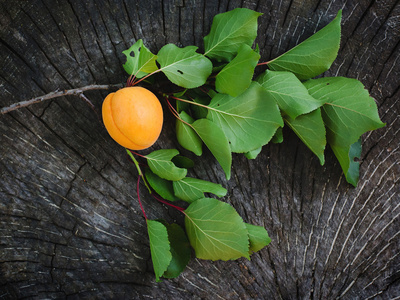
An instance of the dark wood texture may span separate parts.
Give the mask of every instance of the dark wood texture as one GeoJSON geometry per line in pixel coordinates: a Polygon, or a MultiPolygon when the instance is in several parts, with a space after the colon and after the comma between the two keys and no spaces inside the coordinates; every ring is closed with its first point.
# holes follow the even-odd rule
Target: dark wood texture
{"type": "MultiPolygon", "coordinates": [[[[400,2],[396,0],[285,0],[213,1],[177,0],[173,1],[71,0],[42,0],[20,1],[0,0],[0,107],[58,90],[76,88],[88,85],[123,83],[127,77],[122,68],[124,61],[123,51],[140,38],[155,53],[167,42],[183,46],[193,44],[203,48],[202,37],[209,32],[213,15],[241,6],[261,11],[258,41],[263,61],[273,58],[294,46],[331,21],[339,9],[343,9],[341,48],[337,59],[325,76],[345,76],[360,79],[376,100],[381,118],[388,126],[364,136],[359,185],[356,189],[347,184],[331,151],[327,149],[325,166],[320,166],[318,160],[291,132],[284,130],[285,140],[283,144],[266,146],[257,160],[250,161],[239,155],[234,155],[232,179],[226,183],[222,171],[209,153],[198,159],[191,175],[223,184],[230,191],[223,200],[232,204],[246,221],[266,227],[273,241],[269,246],[253,256],[251,261],[212,262],[193,259],[184,273],[179,278],[156,283],[153,275],[145,221],[140,211],[136,194],[137,171],[127,158],[124,150],[111,139],[91,109],[80,98],[71,96],[55,99],[0,116],[0,299],[50,299],[54,298],[99,299],[345,299],[387,299],[400,297],[400,169],[399,165],[400,123],[400,2]]],[[[156,202],[141,185],[140,192],[149,217],[182,222],[182,215],[156,202]]],[[[178,147],[174,134],[174,120],[165,107],[166,122],[160,140],[149,150],[178,147]]],[[[84,94],[100,109],[106,91],[91,91],[84,94]]]]}

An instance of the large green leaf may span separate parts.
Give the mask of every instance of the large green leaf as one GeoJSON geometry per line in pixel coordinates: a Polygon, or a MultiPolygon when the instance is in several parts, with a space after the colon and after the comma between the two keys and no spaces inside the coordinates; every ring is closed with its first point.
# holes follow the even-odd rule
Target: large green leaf
{"type": "Polygon", "coordinates": [[[150,168],[155,174],[164,179],[174,181],[179,180],[185,177],[187,173],[187,170],[183,168],[179,168],[170,160],[174,157],[179,154],[179,151],[175,149],[163,149],[154,151],[146,156],[147,161],[150,168]]]}
{"type": "Polygon", "coordinates": [[[219,163],[224,171],[227,179],[229,180],[231,173],[232,157],[229,142],[221,128],[211,121],[207,119],[200,119],[195,121],[192,125],[194,129],[219,163]]]}
{"type": "Polygon", "coordinates": [[[266,246],[271,242],[271,240],[266,229],[263,227],[245,223],[248,232],[250,247],[249,246],[250,254],[252,253],[250,252],[256,252],[260,250],[266,246]]]}
{"type": "Polygon", "coordinates": [[[123,66],[126,72],[130,75],[136,75],[137,78],[141,78],[148,74],[158,70],[158,68],[155,61],[156,61],[157,56],[153,54],[143,45],[143,41],[140,39],[128,49],[122,52],[127,58],[126,62],[123,66]]]}
{"type": "Polygon", "coordinates": [[[356,142],[362,134],[368,131],[380,128],[384,126],[379,117],[376,104],[373,98],[370,97],[368,92],[359,80],[341,77],[326,77],[305,82],[304,84],[312,96],[319,99],[325,103],[322,108],[322,114],[327,130],[327,140],[330,145],[335,145],[341,147],[349,146],[356,142]]]}
{"type": "Polygon", "coordinates": [[[154,270],[156,278],[156,281],[160,281],[160,277],[164,274],[170,264],[172,257],[170,250],[170,246],[167,229],[163,224],[157,221],[153,220],[147,220],[148,233],[149,237],[150,245],[151,256],[154,270]]]}
{"type": "Polygon", "coordinates": [[[348,182],[356,186],[358,179],[358,164],[354,162],[354,158],[360,150],[360,145],[356,143],[365,132],[383,127],[385,124],[381,122],[374,99],[370,97],[368,92],[359,80],[341,77],[325,78],[310,80],[304,83],[312,96],[327,103],[322,108],[322,116],[326,127],[327,141],[333,150],[342,168],[348,182]]]}
{"type": "Polygon", "coordinates": [[[145,172],[145,176],[147,181],[157,194],[159,195],[164,199],[171,201],[176,201],[180,199],[175,196],[173,188],[172,181],[166,180],[158,176],[152,172],[150,168],[147,168],[145,172]]]}
{"type": "Polygon", "coordinates": [[[227,190],[220,185],[215,183],[195,178],[186,177],[178,181],[173,182],[173,186],[174,192],[176,197],[180,198],[180,199],[190,203],[201,198],[204,198],[204,193],[211,193],[217,196],[221,197],[226,196],[227,190]]]}
{"type": "Polygon", "coordinates": [[[272,70],[281,71],[288,71],[292,72],[301,80],[309,79],[321,74],[330,68],[337,55],[340,46],[341,26],[340,27],[342,13],[340,10],[335,19],[326,26],[304,41],[287,52],[268,63],[268,65],[272,70]]]}
{"type": "Polygon", "coordinates": [[[188,46],[184,48],[180,48],[172,44],[167,44],[161,48],[158,54],[157,62],[160,64],[160,70],[166,75],[169,80],[175,84],[185,88],[194,88],[203,85],[212,71],[212,65],[211,61],[201,54],[196,53],[197,47],[193,46],[188,46]]]}
{"type": "Polygon", "coordinates": [[[249,88],[243,93],[237,97],[233,97],[225,94],[217,94],[212,100],[209,106],[209,111],[207,118],[211,120],[221,128],[229,140],[232,152],[242,153],[251,151],[267,144],[275,133],[278,127],[284,126],[278,106],[273,99],[267,97],[265,89],[261,85],[253,81],[249,88]]]}
{"type": "Polygon", "coordinates": [[[191,126],[190,126],[185,123],[192,124],[194,121],[194,119],[184,111],[182,111],[179,116],[184,122],[178,119],[176,121],[176,133],[177,139],[180,145],[184,148],[190,151],[199,156],[203,155],[202,154],[202,141],[198,135],[191,126]]]}
{"type": "Polygon", "coordinates": [[[229,63],[217,74],[216,78],[215,87],[218,92],[228,94],[235,97],[239,95],[247,89],[251,83],[253,76],[255,68],[260,57],[260,55],[253,50],[250,46],[244,44],[239,48],[237,56],[229,63]]]}
{"type": "Polygon", "coordinates": [[[294,119],[298,116],[312,111],[321,106],[323,102],[312,97],[300,81],[293,73],[284,71],[273,71],[267,70],[257,78],[257,81],[265,88],[267,96],[275,100],[282,111],[292,119],[294,119]]]}
{"type": "Polygon", "coordinates": [[[191,250],[189,241],[183,229],[179,225],[175,224],[169,224],[163,223],[167,229],[170,246],[170,251],[172,255],[171,261],[167,269],[162,276],[166,278],[175,278],[180,275],[185,268],[189,261],[191,257],[191,250]]]}
{"type": "Polygon", "coordinates": [[[185,226],[189,240],[196,253],[196,257],[201,259],[220,260],[225,261],[242,257],[249,258],[249,242],[248,231],[246,226],[242,219],[233,207],[226,203],[210,198],[205,198],[194,201],[185,211],[185,226]]]}
{"type": "Polygon", "coordinates": [[[285,121],[288,125],[296,134],[311,151],[319,158],[321,166],[324,164],[324,152],[326,144],[326,133],[324,123],[322,118],[320,109],[316,109],[316,110],[307,114],[298,116],[296,119],[293,119],[288,116],[285,119],[285,121]]]}
{"type": "Polygon", "coordinates": [[[212,59],[219,61],[231,61],[233,57],[237,54],[239,47],[243,44],[252,45],[257,35],[257,19],[262,14],[246,8],[236,8],[234,10],[219,14],[214,17],[210,32],[204,39],[205,55],[212,59]]]}

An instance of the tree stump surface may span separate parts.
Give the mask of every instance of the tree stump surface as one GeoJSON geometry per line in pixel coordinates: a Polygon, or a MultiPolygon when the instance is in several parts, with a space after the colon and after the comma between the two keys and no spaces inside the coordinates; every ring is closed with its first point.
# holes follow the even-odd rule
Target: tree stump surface
{"type": "MultiPolygon", "coordinates": [[[[203,48],[202,38],[208,33],[214,15],[238,7],[246,7],[261,12],[257,42],[261,50],[261,61],[267,61],[288,50],[331,21],[339,9],[343,9],[341,49],[332,67],[324,76],[344,76],[359,79],[377,102],[380,116],[386,127],[364,135],[358,188],[347,184],[332,150],[326,149],[326,164],[321,166],[318,160],[294,134],[284,128],[284,143],[266,145],[257,160],[248,160],[241,155],[233,155],[232,178],[227,182],[221,169],[209,152],[195,160],[196,166],[190,174],[198,178],[220,183],[228,189],[228,195],[222,199],[234,206],[246,222],[266,227],[273,242],[249,260],[243,259],[227,262],[192,259],[187,268],[178,278],[156,283],[152,267],[146,225],[137,200],[136,189],[137,172],[124,150],[112,140],[91,109],[80,98],[71,96],[55,99],[23,108],[0,117],[0,299],[328,299],[397,299],[400,295],[400,191],[399,187],[400,101],[400,2],[395,0],[317,0],[213,1],[177,0],[173,1],[61,0],[2,1],[0,5],[0,107],[58,90],[77,88],[88,85],[124,83],[128,79],[121,65],[126,61],[122,52],[140,38],[154,54],[167,42],[181,46],[194,45],[203,48]]],[[[140,194],[148,216],[183,223],[182,214],[155,201],[140,184],[140,194]]],[[[166,121],[160,139],[147,153],[154,149],[180,148],[174,134],[174,120],[164,105],[166,121]]],[[[85,93],[99,111],[107,91],[92,91],[85,93]]]]}

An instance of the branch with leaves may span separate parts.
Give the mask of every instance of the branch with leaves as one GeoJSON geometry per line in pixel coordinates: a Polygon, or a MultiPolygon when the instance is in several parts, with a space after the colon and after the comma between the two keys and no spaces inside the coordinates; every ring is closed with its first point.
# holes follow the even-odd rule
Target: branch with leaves
{"type": "MultiPolygon", "coordinates": [[[[143,82],[156,81],[159,74],[163,73],[176,89],[175,94],[159,90],[171,112],[176,118],[176,135],[178,143],[185,149],[198,156],[202,155],[204,146],[208,148],[222,168],[227,179],[231,177],[232,153],[243,153],[248,159],[255,159],[266,144],[283,142],[283,128],[286,124],[319,159],[322,166],[325,162],[324,151],[328,143],[340,164],[347,181],[356,187],[359,176],[359,164],[355,159],[361,155],[361,137],[364,133],[384,126],[379,117],[376,104],[359,80],[342,77],[325,77],[313,79],[328,70],[336,58],[340,46],[341,24],[341,10],[331,23],[289,51],[267,62],[259,62],[260,56],[258,47],[253,47],[257,32],[257,21],[261,14],[250,9],[238,8],[215,16],[209,34],[204,37],[204,54],[198,53],[195,46],[180,48],[172,44],[167,44],[155,55],[139,40],[123,53],[127,59],[123,67],[129,75],[126,86],[131,87],[143,82]],[[268,68],[255,79],[254,72],[257,67],[268,68]]],[[[220,200],[206,197],[206,193],[221,197],[228,193],[222,185],[195,178],[187,177],[187,169],[195,165],[191,159],[181,156],[177,149],[161,149],[145,155],[127,150],[138,171],[138,186],[141,179],[155,199],[180,211],[185,217],[185,230],[176,224],[169,224],[162,220],[149,220],[141,201],[138,188],[138,200],[148,227],[151,253],[156,279],[177,277],[184,269],[190,259],[191,246],[194,250],[197,258],[214,260],[232,260],[242,257],[249,258],[251,253],[261,250],[271,241],[265,228],[245,223],[232,206],[220,200]],[[146,160],[146,167],[142,170],[136,158],[146,160]],[[180,201],[185,203],[186,208],[170,203],[180,201]]],[[[19,107],[65,95],[82,95],[85,90],[115,87],[111,86],[90,86],[85,88],[53,93],[2,109],[2,114],[19,107]]]]}
{"type": "MultiPolygon", "coordinates": [[[[195,46],[180,48],[172,44],[166,45],[154,56],[140,40],[124,52],[127,58],[124,68],[131,76],[128,81],[129,86],[162,72],[179,90],[173,94],[162,93],[170,110],[176,118],[176,134],[179,145],[201,157],[204,145],[211,151],[229,180],[232,163],[232,153],[243,153],[248,159],[255,159],[264,145],[270,142],[279,143],[283,141],[282,129],[286,124],[319,159],[322,166],[325,162],[324,152],[327,144],[331,147],[341,166],[347,181],[356,187],[359,175],[359,163],[355,159],[361,155],[361,137],[364,133],[384,126],[379,117],[376,104],[359,80],[341,77],[326,77],[313,79],[329,69],[336,58],[340,46],[341,24],[341,10],[331,23],[289,51],[267,62],[260,62],[259,48],[252,48],[257,34],[257,19],[261,14],[250,9],[237,9],[215,16],[209,33],[204,39],[205,54],[198,53],[195,46]],[[260,76],[254,78],[255,67],[268,67],[260,76]]],[[[190,203],[189,208],[180,210],[185,214],[186,233],[198,258],[226,260],[247,257],[249,250],[258,251],[270,242],[265,228],[245,224],[231,206],[216,199],[204,198],[205,191],[222,197],[226,192],[221,186],[186,177],[186,171],[177,167],[172,160],[179,152],[175,149],[156,151],[146,156],[149,166],[146,177],[151,187],[160,195],[170,201],[182,200],[190,203]],[[234,232],[240,233],[241,237],[233,237],[234,232]],[[261,246],[254,250],[253,243],[261,246]],[[252,240],[253,233],[258,238],[252,240]]],[[[162,221],[147,220],[153,263],[157,279],[170,276],[169,270],[177,261],[173,254],[176,240],[170,232],[169,225],[162,221]]],[[[177,245],[188,244],[183,236],[177,245]]],[[[180,257],[186,261],[187,255],[180,257]]]]}

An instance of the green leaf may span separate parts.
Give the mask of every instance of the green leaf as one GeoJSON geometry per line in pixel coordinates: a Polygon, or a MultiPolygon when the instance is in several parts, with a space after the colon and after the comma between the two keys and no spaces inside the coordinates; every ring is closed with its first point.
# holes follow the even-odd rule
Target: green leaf
{"type": "Polygon", "coordinates": [[[196,132],[197,133],[219,163],[224,171],[227,179],[229,180],[231,173],[232,157],[230,149],[229,142],[221,128],[211,121],[207,119],[200,119],[195,121],[192,125],[196,132]]]}
{"type": "Polygon", "coordinates": [[[330,145],[335,145],[341,147],[346,147],[351,145],[357,141],[363,133],[383,127],[385,124],[381,122],[374,99],[370,97],[368,92],[364,87],[362,83],[355,79],[340,77],[327,77],[319,79],[311,80],[304,83],[312,96],[327,103],[322,108],[322,114],[327,130],[327,140],[330,145]]]}
{"type": "Polygon", "coordinates": [[[155,174],[149,169],[151,168],[147,168],[145,172],[145,176],[147,181],[157,194],[161,196],[164,199],[171,201],[176,201],[180,199],[175,196],[173,189],[172,181],[167,180],[163,179],[155,174]]]}
{"type": "Polygon", "coordinates": [[[173,96],[179,98],[183,97],[188,90],[186,89],[185,89],[181,91],[173,94],[173,96]]]}
{"type": "Polygon", "coordinates": [[[284,71],[273,71],[267,70],[257,78],[257,81],[265,88],[267,97],[273,98],[277,103],[281,110],[292,119],[295,119],[299,115],[308,113],[323,105],[323,102],[312,97],[301,82],[293,73],[284,71]]]}
{"type": "Polygon", "coordinates": [[[223,69],[227,64],[227,62],[214,62],[213,65],[212,73],[217,73],[223,69]]]}
{"type": "Polygon", "coordinates": [[[263,14],[244,8],[236,8],[234,10],[219,14],[214,17],[210,32],[204,39],[205,55],[217,61],[231,61],[233,57],[237,54],[238,50],[243,43],[251,47],[257,35],[257,18],[263,14]]]}
{"type": "Polygon", "coordinates": [[[156,61],[157,56],[153,54],[143,45],[143,42],[140,38],[137,42],[128,49],[121,52],[126,56],[127,60],[123,66],[126,72],[130,75],[136,75],[137,78],[141,78],[148,74],[158,70],[158,68],[155,61],[156,61]]]}
{"type": "Polygon", "coordinates": [[[233,97],[225,94],[217,94],[211,101],[207,118],[211,120],[221,128],[230,142],[232,152],[243,153],[253,150],[267,144],[275,133],[278,127],[283,126],[283,121],[278,107],[275,101],[267,97],[265,89],[261,85],[253,81],[249,88],[243,93],[237,97],[233,97]]]}
{"type": "Polygon", "coordinates": [[[194,119],[184,111],[182,111],[179,116],[184,122],[178,119],[176,121],[176,133],[177,139],[180,145],[184,148],[192,152],[198,156],[202,156],[202,144],[203,144],[201,139],[193,128],[183,122],[190,124],[194,123],[194,119]]]}
{"type": "Polygon", "coordinates": [[[252,252],[256,252],[260,250],[266,246],[271,242],[271,240],[266,229],[264,227],[260,226],[253,225],[251,224],[245,223],[246,227],[247,227],[250,245],[249,251],[250,249],[250,255],[251,253],[252,252]]]}
{"type": "Polygon", "coordinates": [[[360,158],[362,149],[361,142],[360,138],[358,141],[351,145],[347,147],[340,147],[333,145],[331,147],[340,164],[345,176],[347,182],[351,184],[356,187],[358,182],[359,176],[359,162],[354,160],[356,158],[360,158]]]}
{"type": "Polygon", "coordinates": [[[314,80],[310,80],[304,83],[309,92],[312,96],[327,103],[322,108],[322,115],[326,128],[327,141],[333,150],[344,172],[349,183],[356,185],[358,178],[358,172],[355,163],[351,163],[354,157],[350,152],[352,148],[358,149],[356,142],[360,139],[361,135],[368,131],[377,129],[386,125],[380,121],[377,108],[374,99],[370,97],[368,92],[358,80],[341,77],[326,77],[314,80]]]}
{"type": "Polygon", "coordinates": [[[187,168],[193,168],[194,166],[194,161],[191,159],[187,157],[179,155],[177,155],[171,160],[177,167],[189,169],[187,168]]]}
{"type": "MultiPolygon", "coordinates": [[[[183,111],[187,111],[189,110],[191,105],[189,103],[181,101],[176,101],[176,109],[178,113],[181,113],[183,111]]],[[[186,97],[177,97],[185,100],[187,100],[186,97]]]]}
{"type": "Polygon", "coordinates": [[[262,149],[262,147],[260,147],[256,149],[251,151],[247,152],[244,154],[247,159],[254,159],[258,156],[262,149]]]}
{"type": "Polygon", "coordinates": [[[185,88],[194,88],[204,84],[212,71],[212,65],[211,61],[201,54],[196,53],[197,47],[193,46],[188,46],[184,48],[180,48],[172,44],[167,44],[160,49],[157,60],[160,65],[160,69],[172,83],[185,88]]]}
{"type": "Polygon", "coordinates": [[[271,140],[272,143],[278,144],[283,142],[283,132],[282,127],[279,127],[275,133],[271,140]]]}
{"type": "Polygon", "coordinates": [[[185,226],[189,240],[196,253],[196,257],[201,259],[220,260],[226,261],[243,257],[249,258],[249,241],[248,232],[245,224],[242,219],[233,207],[226,203],[210,198],[205,198],[194,201],[185,211],[185,226]]]}
{"type": "Polygon", "coordinates": [[[193,99],[193,102],[197,103],[202,105],[202,106],[195,105],[192,105],[191,107],[191,111],[196,119],[206,118],[208,111],[208,109],[204,107],[203,106],[204,105],[208,105],[210,102],[211,98],[207,96],[208,97],[197,97],[193,99]]]}
{"type": "Polygon", "coordinates": [[[239,95],[247,89],[251,83],[253,76],[255,68],[260,57],[260,55],[253,50],[250,46],[244,44],[239,48],[237,56],[229,63],[217,74],[216,78],[215,87],[218,92],[228,94],[235,97],[239,95]]]}
{"type": "Polygon", "coordinates": [[[268,65],[272,70],[279,71],[289,71],[293,73],[301,80],[309,79],[321,74],[330,68],[337,55],[340,46],[341,26],[341,19],[342,13],[340,9],[335,19],[326,26],[301,43],[282,55],[268,63],[268,65]]]}
{"type": "Polygon", "coordinates": [[[157,282],[161,281],[160,278],[164,273],[167,269],[170,264],[172,257],[170,250],[170,246],[167,229],[163,224],[157,221],[153,220],[147,220],[148,233],[149,237],[150,245],[151,256],[154,270],[157,282]]]}
{"type": "Polygon", "coordinates": [[[316,110],[307,114],[299,116],[295,119],[291,119],[288,115],[285,119],[285,121],[288,125],[296,134],[311,151],[319,158],[321,166],[324,164],[324,152],[326,144],[326,135],[324,123],[322,118],[320,109],[316,109],[316,110]]]}
{"type": "Polygon", "coordinates": [[[204,193],[211,193],[217,196],[221,197],[226,196],[227,190],[219,184],[213,183],[208,181],[202,180],[195,178],[186,177],[178,181],[173,182],[173,186],[174,192],[176,197],[180,198],[180,199],[190,203],[201,198],[204,198],[204,193]]]}
{"type": "Polygon", "coordinates": [[[191,250],[189,241],[183,229],[179,225],[175,224],[164,224],[167,229],[170,246],[170,251],[172,255],[172,259],[166,271],[162,276],[166,278],[175,278],[179,276],[185,268],[189,261],[191,257],[191,250]]]}
{"type": "Polygon", "coordinates": [[[164,179],[174,181],[179,180],[185,177],[187,173],[186,169],[176,167],[171,160],[174,157],[179,154],[178,150],[174,149],[162,149],[154,151],[146,156],[147,161],[150,168],[155,174],[164,179]]]}

